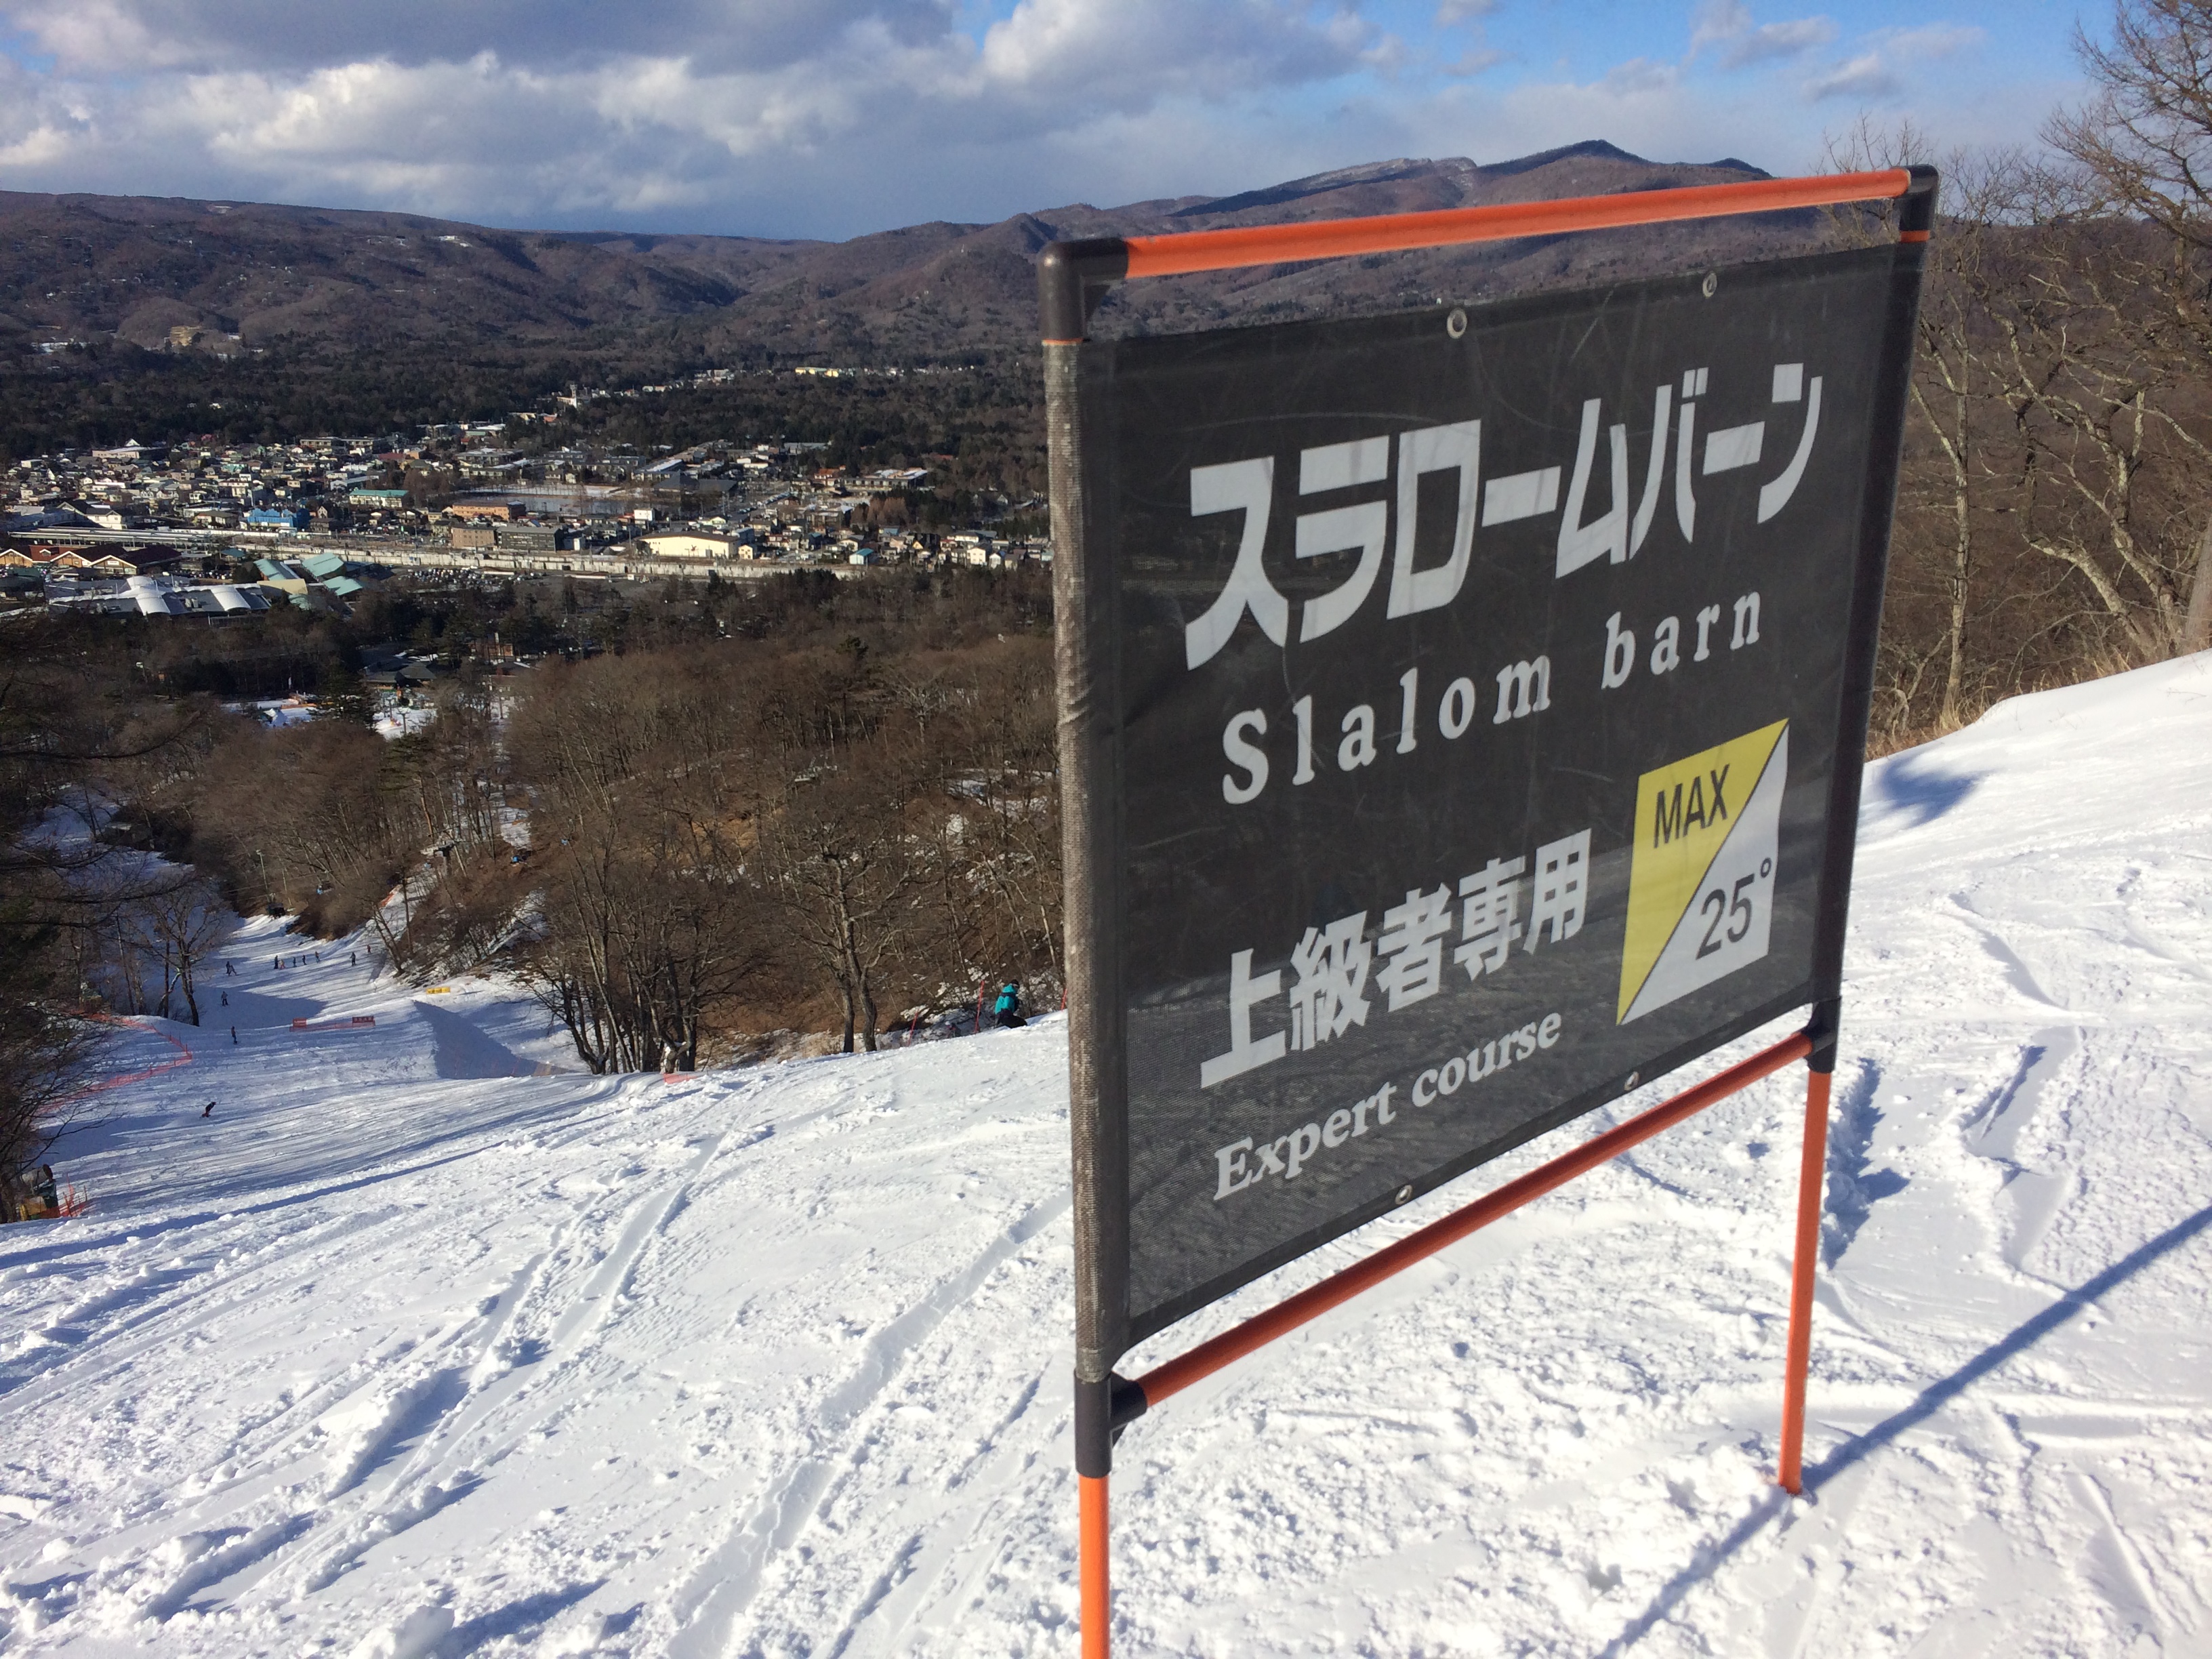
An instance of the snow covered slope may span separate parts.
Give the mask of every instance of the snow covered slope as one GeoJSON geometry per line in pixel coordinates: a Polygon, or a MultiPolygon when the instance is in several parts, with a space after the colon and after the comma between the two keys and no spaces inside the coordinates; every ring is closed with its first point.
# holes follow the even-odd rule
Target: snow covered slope
{"type": "MultiPolygon", "coordinates": [[[[573,1062],[528,1004],[481,983],[423,995],[343,963],[271,969],[285,942],[256,922],[238,940],[223,1025],[176,1027],[194,1063],[118,1093],[112,1119],[58,1150],[62,1174],[94,1188],[89,1218],[0,1231],[0,1571],[15,1652],[192,1654],[1070,1655],[1074,1651],[1063,1025],[684,1081],[526,1074],[573,1062]],[[358,1013],[374,1029],[295,1036],[291,1018],[358,1013]]],[[[1124,1437],[1115,1487],[1120,1654],[2212,1654],[2212,658],[2006,704],[1972,729],[1874,769],[1863,835],[1803,1501],[1771,1487],[1801,1073],[1772,1079],[1167,1405],[1124,1437]]],[[[1370,1237],[1322,1254],[1155,1342],[1167,1353],[1372,1246],[1370,1237]]],[[[1598,1127],[1587,1121],[1390,1218],[1407,1229],[1598,1127]]],[[[168,1055],[156,1036],[118,1036],[117,1071],[168,1055]]]]}

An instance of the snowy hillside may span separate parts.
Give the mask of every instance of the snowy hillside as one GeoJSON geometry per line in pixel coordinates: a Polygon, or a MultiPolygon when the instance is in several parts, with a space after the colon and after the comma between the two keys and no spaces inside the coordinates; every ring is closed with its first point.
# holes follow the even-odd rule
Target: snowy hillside
{"type": "MultiPolygon", "coordinates": [[[[89,1217],[0,1231],[0,1567],[9,1654],[1069,1655],[1075,1651],[1063,1025],[688,1080],[531,1074],[574,1062],[530,1004],[481,982],[414,993],[345,961],[272,970],[288,941],[258,921],[240,934],[209,1028],[173,1027],[193,1063],[113,1094],[110,1119],[57,1149],[61,1176],[93,1188],[89,1217]],[[295,1036],[291,1018],[357,1014],[374,1028],[295,1036]]],[[[1163,1407],[1123,1438],[1115,1489],[1119,1654],[2212,1654],[2212,657],[2003,705],[1975,728],[1874,769],[1863,836],[1803,1501],[1771,1487],[1802,1071],[1768,1081],[1163,1407]]],[[[1321,1255],[1157,1340],[1133,1371],[1371,1247],[1371,1235],[1321,1255]]],[[[1395,1215],[1376,1234],[1411,1228],[1601,1126],[1589,1120],[1395,1215]]],[[[118,1072],[169,1055],[158,1035],[125,1033],[109,1059],[118,1072]]]]}

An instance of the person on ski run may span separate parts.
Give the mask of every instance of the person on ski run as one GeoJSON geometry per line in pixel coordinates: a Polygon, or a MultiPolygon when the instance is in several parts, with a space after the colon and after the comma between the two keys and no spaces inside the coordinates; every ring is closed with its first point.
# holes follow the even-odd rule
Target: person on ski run
{"type": "Polygon", "coordinates": [[[222,1001],[221,1006],[228,1006],[228,994],[226,989],[222,994],[222,1001]]]}
{"type": "Polygon", "coordinates": [[[211,1118],[216,1103],[211,1101],[206,1104],[202,1115],[203,1119],[211,1118]]]}
{"type": "Polygon", "coordinates": [[[995,1004],[994,1011],[997,1024],[1003,1028],[1019,1028],[1027,1023],[1019,1012],[1019,993],[1018,986],[1011,981],[1003,986],[995,1004]]]}

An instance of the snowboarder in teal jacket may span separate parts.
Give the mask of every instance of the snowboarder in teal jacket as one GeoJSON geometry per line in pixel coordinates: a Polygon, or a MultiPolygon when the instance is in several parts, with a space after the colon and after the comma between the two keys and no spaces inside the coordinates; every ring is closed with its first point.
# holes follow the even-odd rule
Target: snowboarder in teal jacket
{"type": "Polygon", "coordinates": [[[1006,1028],[1019,1028],[1027,1023],[1019,1012],[1019,993],[1018,986],[1011,981],[1003,986],[994,1009],[998,1025],[1006,1028]]]}

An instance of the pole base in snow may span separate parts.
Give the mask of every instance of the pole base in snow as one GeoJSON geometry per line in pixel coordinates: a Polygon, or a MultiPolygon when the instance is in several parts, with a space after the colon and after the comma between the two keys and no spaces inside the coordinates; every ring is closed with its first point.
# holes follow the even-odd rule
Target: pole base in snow
{"type": "Polygon", "coordinates": [[[1793,1496],[1802,1495],[1802,1466],[1812,1313],[1824,1195],[1826,1132],[1833,1064],[1831,1048],[1826,1067],[1809,1071],[1801,1162],[1799,1206],[1794,1255],[1790,1315],[1785,1363],[1785,1394],[1780,1434],[1778,1484],[1793,1496]]]}

